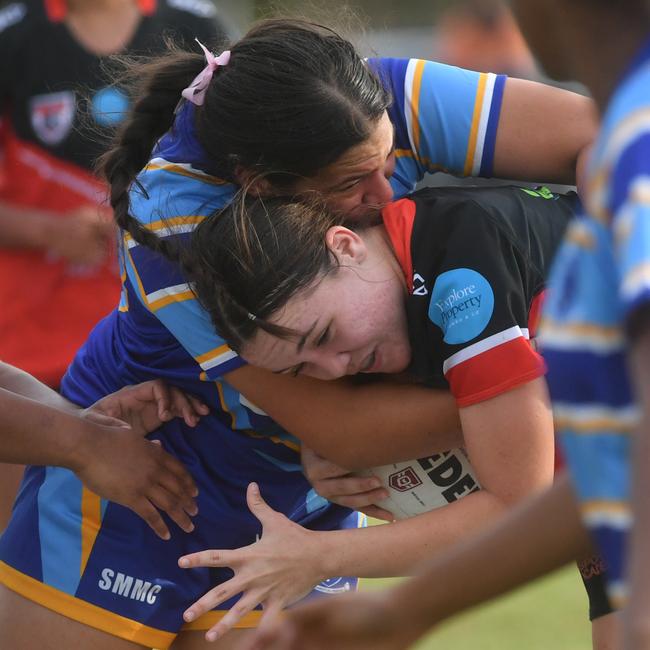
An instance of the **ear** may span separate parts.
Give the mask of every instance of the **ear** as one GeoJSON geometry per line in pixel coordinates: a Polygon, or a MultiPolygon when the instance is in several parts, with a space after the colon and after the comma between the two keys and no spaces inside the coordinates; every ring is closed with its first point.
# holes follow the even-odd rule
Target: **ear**
{"type": "Polygon", "coordinates": [[[330,228],[326,233],[325,238],[325,242],[330,251],[334,254],[341,265],[351,266],[363,263],[367,257],[368,253],[367,247],[363,239],[355,232],[341,225],[337,225],[330,228]]]}
{"type": "Polygon", "coordinates": [[[248,193],[254,196],[269,197],[275,194],[272,185],[265,176],[263,176],[240,165],[237,165],[234,171],[234,176],[238,184],[248,193]]]}

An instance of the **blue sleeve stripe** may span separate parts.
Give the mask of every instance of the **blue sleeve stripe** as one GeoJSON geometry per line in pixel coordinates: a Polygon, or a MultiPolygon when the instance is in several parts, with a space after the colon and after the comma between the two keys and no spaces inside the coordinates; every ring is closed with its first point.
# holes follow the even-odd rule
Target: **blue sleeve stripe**
{"type": "Polygon", "coordinates": [[[507,77],[503,75],[498,75],[495,80],[492,94],[492,98],[488,121],[483,148],[483,153],[481,165],[479,173],[480,176],[489,177],[493,176],[493,167],[497,129],[500,115],[505,84],[507,77]]]}

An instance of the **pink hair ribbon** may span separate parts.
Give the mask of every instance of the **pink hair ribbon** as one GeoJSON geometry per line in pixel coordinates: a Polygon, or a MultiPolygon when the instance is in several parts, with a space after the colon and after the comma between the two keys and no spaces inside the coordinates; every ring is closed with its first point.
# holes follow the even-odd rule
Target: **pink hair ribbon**
{"type": "Polygon", "coordinates": [[[227,65],[230,59],[231,54],[229,50],[224,51],[223,53],[216,57],[197,39],[195,39],[204,52],[207,63],[205,67],[195,78],[189,86],[182,91],[182,97],[198,106],[204,105],[205,95],[211,79],[215,71],[218,67],[227,65]]]}

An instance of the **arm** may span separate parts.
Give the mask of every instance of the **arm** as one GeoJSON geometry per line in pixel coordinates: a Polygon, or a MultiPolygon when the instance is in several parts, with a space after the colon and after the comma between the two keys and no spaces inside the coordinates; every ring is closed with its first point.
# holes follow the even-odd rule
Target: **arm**
{"type": "Polygon", "coordinates": [[[634,443],[634,452],[632,456],[634,526],[631,534],[629,567],[630,585],[630,595],[624,618],[624,648],[629,649],[650,649],[650,627],[647,614],[650,607],[650,568],[647,558],[647,552],[650,542],[650,512],[647,496],[650,492],[650,476],[648,470],[650,466],[650,327],[650,310],[646,307],[643,314],[637,314],[635,320],[635,335],[632,339],[630,358],[630,367],[638,401],[641,409],[641,419],[634,443]]]}
{"type": "Polygon", "coordinates": [[[463,445],[457,408],[454,399],[449,393],[411,384],[384,382],[357,384],[347,380],[326,382],[304,377],[277,375],[261,369],[246,366],[229,373],[225,377],[230,384],[263,410],[279,424],[321,455],[346,468],[356,469],[420,457],[463,445]]]}
{"type": "Polygon", "coordinates": [[[596,136],[598,120],[595,105],[591,99],[571,92],[535,82],[516,79],[507,79],[505,86],[495,146],[493,176],[507,179],[576,184],[576,176],[580,177],[590,145],[596,136]]]}
{"type": "Polygon", "coordinates": [[[558,479],[552,488],[525,502],[487,530],[431,558],[420,570],[417,576],[389,590],[378,593],[357,593],[311,603],[288,611],[282,619],[260,629],[246,650],[257,650],[261,648],[293,650],[306,647],[318,650],[335,647],[340,650],[400,650],[408,647],[434,625],[456,614],[543,575],[590,551],[590,541],[581,523],[567,475],[558,479]]]}
{"type": "Polygon", "coordinates": [[[64,215],[59,215],[48,211],[31,209],[0,202],[0,248],[36,250],[48,251],[72,263],[91,264],[98,264],[106,257],[116,233],[115,224],[101,216],[99,207],[83,207],[64,215]]]}
{"type": "Polygon", "coordinates": [[[246,548],[232,551],[206,551],[181,558],[181,567],[230,566],[235,572],[235,577],[208,593],[187,611],[185,620],[192,620],[197,616],[242,591],[244,595],[239,603],[212,631],[219,636],[241,616],[261,602],[268,603],[270,612],[296,601],[311,586],[326,578],[342,575],[373,577],[408,574],[415,564],[455,543],[499,517],[515,503],[550,484],[553,470],[553,436],[552,421],[544,380],[540,378],[486,401],[461,410],[467,449],[483,489],[468,495],[453,504],[409,519],[370,528],[322,532],[306,530],[269,509],[261,500],[258,492],[248,496],[251,509],[262,522],[264,529],[261,541],[246,548]],[[294,567],[300,567],[300,576],[292,575],[294,567]]]}
{"type": "Polygon", "coordinates": [[[81,410],[27,374],[6,364],[0,364],[0,412],[2,416],[0,443],[0,462],[61,466],[73,470],[86,486],[101,496],[130,508],[144,519],[161,538],[169,539],[169,530],[156,508],[164,509],[180,527],[189,532],[194,528],[188,516],[196,514],[196,486],[184,467],[158,445],[145,439],[143,435],[175,416],[183,416],[188,426],[194,426],[200,414],[206,414],[207,407],[160,382],[150,382],[127,388],[105,398],[89,409],[81,410]],[[115,416],[129,420],[131,427],[115,416]]]}

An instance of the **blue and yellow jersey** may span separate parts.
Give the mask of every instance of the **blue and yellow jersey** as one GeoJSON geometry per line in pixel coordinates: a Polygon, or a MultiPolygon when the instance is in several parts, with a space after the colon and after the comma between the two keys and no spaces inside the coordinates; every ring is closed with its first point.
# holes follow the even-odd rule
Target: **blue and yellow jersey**
{"type": "Polygon", "coordinates": [[[647,44],[612,97],[591,159],[586,185],[586,214],[574,222],[567,233],[550,279],[551,290],[542,323],[543,352],[548,364],[556,426],[581,505],[585,521],[592,531],[607,564],[610,581],[610,595],[617,604],[625,598],[624,569],[624,547],[631,520],[629,470],[630,434],[636,425],[638,416],[626,367],[625,323],[632,313],[650,300],[650,93],[650,44],[647,44]]]}
{"type": "Polygon", "coordinates": [[[397,199],[413,191],[417,182],[423,179],[426,174],[442,171],[459,176],[491,176],[497,127],[506,76],[487,73],[479,73],[425,60],[380,58],[369,60],[369,64],[392,94],[393,102],[388,113],[395,128],[396,168],[391,181],[397,199]]]}

